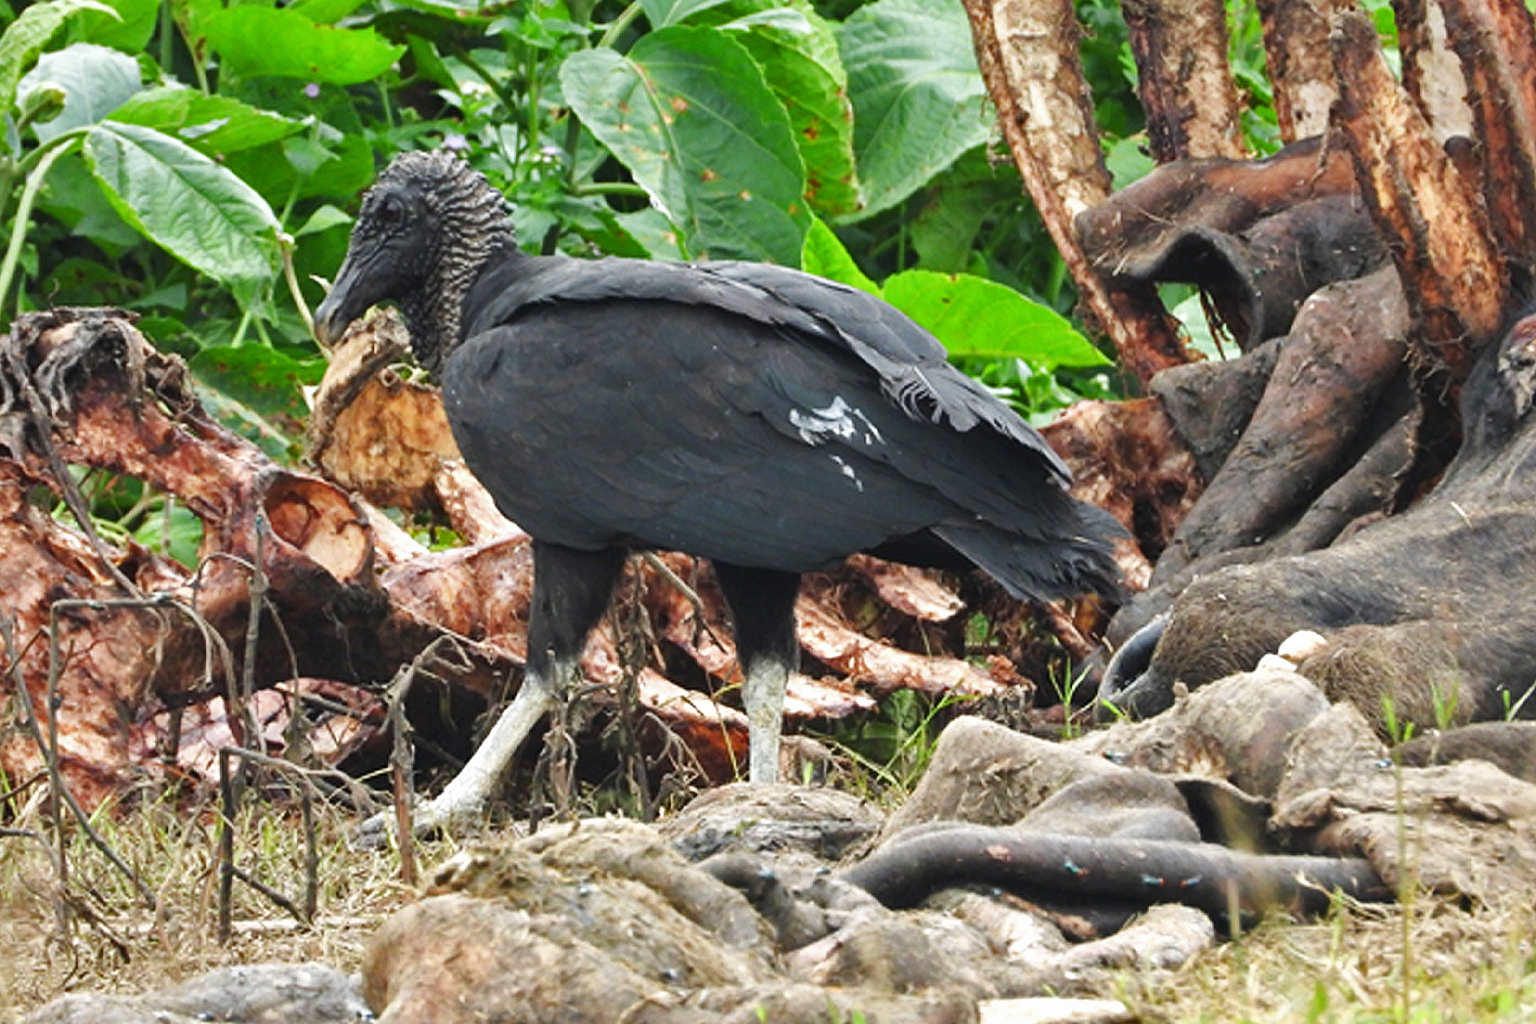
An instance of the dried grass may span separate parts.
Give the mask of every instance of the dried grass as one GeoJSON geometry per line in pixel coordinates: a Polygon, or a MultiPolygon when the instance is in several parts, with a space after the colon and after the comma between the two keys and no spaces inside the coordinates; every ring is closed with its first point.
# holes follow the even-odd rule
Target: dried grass
{"type": "Polygon", "coordinates": [[[1338,1022],[1344,1024],[1371,1022],[1536,1022],[1536,900],[1527,892],[1501,908],[1466,909],[1452,900],[1420,895],[1406,905],[1340,905],[1326,920],[1304,923],[1273,919],[1233,942],[1224,943],[1202,955],[1172,977],[1125,993],[1147,1020],[1190,1022],[1338,1022]]]}
{"type": "MultiPolygon", "coordinates": [[[[147,908],[132,884],[77,834],[71,837],[68,858],[69,890],[75,910],[71,941],[60,939],[57,912],[59,885],[52,858],[40,840],[16,835],[0,836],[0,980],[0,1022],[10,1024],[37,1007],[69,991],[141,992],[170,986],[214,968],[237,963],[320,961],[350,972],[359,966],[367,939],[385,916],[414,897],[398,880],[398,859],[392,850],[353,850],[346,843],[357,818],[332,807],[317,811],[319,913],[315,928],[306,929],[260,894],[236,880],[232,902],[234,934],[227,946],[216,942],[218,885],[216,804],[211,800],[190,808],[155,802],[127,812],[100,811],[92,820],[97,829],[157,895],[158,908],[147,908]]],[[[259,803],[241,814],[237,831],[237,864],[296,901],[304,886],[304,839],[298,807],[259,803]]],[[[420,862],[429,868],[458,849],[448,841],[417,845],[420,862]]],[[[6,827],[49,836],[48,818],[34,810],[6,827]]]]}

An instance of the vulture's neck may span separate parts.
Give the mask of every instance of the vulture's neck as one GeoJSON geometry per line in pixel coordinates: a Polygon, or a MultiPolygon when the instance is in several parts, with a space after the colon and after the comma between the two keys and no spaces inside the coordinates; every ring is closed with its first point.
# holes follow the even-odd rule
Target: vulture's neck
{"type": "Polygon", "coordinates": [[[423,288],[400,304],[409,327],[414,355],[419,363],[436,376],[449,354],[462,342],[464,300],[480,273],[502,261],[520,257],[501,194],[486,186],[460,196],[451,196],[440,213],[441,230],[438,234],[438,251],[430,257],[432,269],[423,288]]]}

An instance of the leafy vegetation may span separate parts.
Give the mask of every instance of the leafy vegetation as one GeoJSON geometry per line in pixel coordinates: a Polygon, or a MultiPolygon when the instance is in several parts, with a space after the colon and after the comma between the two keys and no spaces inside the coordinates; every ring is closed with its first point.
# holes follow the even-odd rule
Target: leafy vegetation
{"type": "MultiPolygon", "coordinates": [[[[0,273],[0,321],[43,304],[119,305],[142,314],[141,328],[159,345],[184,356],[221,416],[274,451],[295,451],[305,411],[301,390],[324,370],[307,319],[344,252],[351,213],[378,168],[402,150],[439,146],[456,150],[511,196],[524,246],[579,255],[770,260],[847,278],[884,277],[884,295],[932,328],[971,369],[1037,414],[1108,385],[1107,360],[1059,315],[1074,299],[1062,267],[1009,166],[988,154],[992,126],[962,7],[944,0],[878,0],[863,4],[774,0],[524,0],[485,6],[454,0],[307,0],[227,4],[222,0],[15,0],[0,4],[0,113],[0,228],[8,242],[0,273]]],[[[1112,72],[1099,104],[1114,132],[1138,130],[1122,40],[1106,0],[1090,0],[1094,52],[1112,72]]]]}

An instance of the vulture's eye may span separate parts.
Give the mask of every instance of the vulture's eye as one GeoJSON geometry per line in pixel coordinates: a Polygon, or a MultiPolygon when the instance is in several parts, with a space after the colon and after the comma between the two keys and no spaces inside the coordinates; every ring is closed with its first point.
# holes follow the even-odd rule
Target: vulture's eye
{"type": "Polygon", "coordinates": [[[397,225],[405,219],[406,212],[404,204],[401,200],[394,196],[387,196],[382,199],[376,214],[379,221],[387,225],[397,225]]]}

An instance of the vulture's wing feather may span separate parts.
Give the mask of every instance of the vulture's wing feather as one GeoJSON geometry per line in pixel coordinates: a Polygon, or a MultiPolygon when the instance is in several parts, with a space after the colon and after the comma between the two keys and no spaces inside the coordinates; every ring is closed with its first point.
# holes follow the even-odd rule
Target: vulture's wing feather
{"type": "Polygon", "coordinates": [[[553,302],[602,302],[621,299],[652,300],[718,309],[765,326],[785,329],[808,344],[820,343],[849,354],[873,371],[880,390],[911,418],[968,432],[981,423],[1038,459],[1050,479],[1065,487],[1071,474],[1049,446],[1020,417],[979,384],[949,365],[943,347],[925,330],[893,307],[855,288],[771,265],[723,261],[697,265],[612,259],[599,260],[547,259],[530,268],[527,261],[491,270],[479,281],[466,302],[465,319],[468,337],[515,318],[527,306],[553,302]]]}
{"type": "MultiPolygon", "coordinates": [[[[929,528],[1020,592],[1040,596],[1080,589],[1088,577],[1076,564],[1071,537],[1086,530],[1046,459],[1001,434],[986,430],[961,433],[947,423],[912,418],[887,395],[881,377],[845,346],[828,345],[824,336],[713,305],[658,299],[547,298],[514,306],[498,325],[471,337],[449,362],[443,380],[449,417],[467,461],[509,517],[542,539],[584,549],[623,544],[680,549],[736,564],[802,572],[929,528]]],[[[1101,549],[1084,538],[1081,557],[1089,563],[1101,549]]]]}

